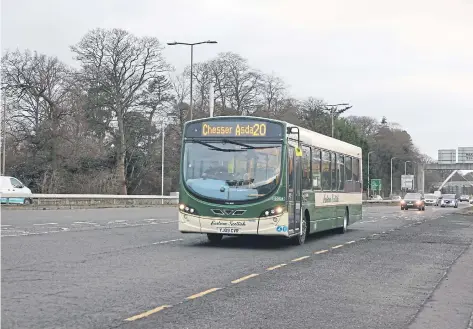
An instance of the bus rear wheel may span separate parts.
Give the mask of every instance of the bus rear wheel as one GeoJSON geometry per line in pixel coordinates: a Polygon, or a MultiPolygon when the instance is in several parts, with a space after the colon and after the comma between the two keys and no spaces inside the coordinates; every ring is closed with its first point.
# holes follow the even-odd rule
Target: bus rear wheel
{"type": "Polygon", "coordinates": [[[223,237],[223,235],[222,234],[208,233],[207,236],[209,241],[213,243],[217,243],[221,241],[223,237]]]}
{"type": "Polygon", "coordinates": [[[342,234],[346,233],[349,220],[348,210],[346,208],[343,220],[343,226],[338,229],[338,233],[342,234]]]}

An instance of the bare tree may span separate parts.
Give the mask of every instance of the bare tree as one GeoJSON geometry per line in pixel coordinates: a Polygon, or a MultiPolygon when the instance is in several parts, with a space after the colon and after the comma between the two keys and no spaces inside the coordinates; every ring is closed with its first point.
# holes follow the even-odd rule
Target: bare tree
{"type": "MultiPolygon", "coordinates": [[[[63,106],[68,96],[71,84],[70,75],[70,69],[56,58],[36,53],[15,51],[6,53],[2,59],[2,88],[16,104],[16,113],[13,117],[21,122],[23,129],[33,126],[36,137],[40,129],[48,132],[46,143],[49,150],[49,174],[46,170],[43,180],[48,190],[53,190],[58,168],[58,147],[60,135],[59,129],[61,121],[67,114],[68,108],[63,106]]],[[[36,141],[35,136],[31,136],[34,141],[36,141]]]]}
{"type": "Polygon", "coordinates": [[[159,77],[163,73],[170,70],[162,55],[162,47],[156,38],[147,37],[139,38],[126,31],[119,29],[106,30],[102,29],[95,29],[86,34],[78,44],[71,47],[82,67],[82,78],[87,81],[90,87],[99,88],[101,96],[100,102],[112,112],[117,124],[117,129],[109,129],[117,142],[117,173],[120,178],[120,194],[127,194],[127,185],[125,168],[126,148],[125,142],[127,113],[140,102],[141,91],[148,82],[159,77]]]}
{"type": "Polygon", "coordinates": [[[266,74],[262,76],[259,87],[261,96],[265,103],[266,110],[271,113],[278,113],[283,105],[286,97],[286,87],[284,81],[273,73],[269,75],[266,74]]]}

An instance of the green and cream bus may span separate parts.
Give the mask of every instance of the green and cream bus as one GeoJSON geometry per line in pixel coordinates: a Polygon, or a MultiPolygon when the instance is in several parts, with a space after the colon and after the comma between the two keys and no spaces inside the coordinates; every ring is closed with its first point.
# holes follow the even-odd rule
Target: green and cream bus
{"type": "Polygon", "coordinates": [[[178,230],[183,233],[205,233],[210,241],[217,242],[225,235],[255,235],[280,236],[293,239],[296,244],[304,244],[307,234],[335,229],[344,234],[348,226],[362,218],[362,151],[360,147],[281,121],[248,116],[223,116],[188,121],[184,128],[181,157],[178,230]]]}

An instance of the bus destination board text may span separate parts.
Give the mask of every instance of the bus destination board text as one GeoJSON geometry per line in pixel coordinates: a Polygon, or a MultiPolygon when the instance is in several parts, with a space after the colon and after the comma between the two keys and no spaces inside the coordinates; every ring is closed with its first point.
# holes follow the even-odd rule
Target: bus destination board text
{"type": "Polygon", "coordinates": [[[202,136],[220,136],[241,137],[266,137],[267,128],[265,123],[244,124],[228,125],[217,124],[211,125],[207,123],[202,123],[202,136]]]}

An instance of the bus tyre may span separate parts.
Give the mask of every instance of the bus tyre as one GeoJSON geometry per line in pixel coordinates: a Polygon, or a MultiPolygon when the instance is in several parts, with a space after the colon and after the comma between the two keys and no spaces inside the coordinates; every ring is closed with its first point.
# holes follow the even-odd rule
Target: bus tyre
{"type": "Polygon", "coordinates": [[[300,245],[304,244],[307,236],[308,227],[306,218],[304,218],[302,222],[302,229],[300,233],[294,238],[293,237],[293,241],[292,241],[294,245],[300,245]]]}
{"type": "Polygon", "coordinates": [[[25,198],[23,204],[26,205],[31,205],[32,204],[32,200],[28,198],[25,198]]]}
{"type": "Polygon", "coordinates": [[[213,243],[217,243],[221,241],[223,237],[223,235],[222,234],[208,233],[207,236],[209,241],[213,243]]]}
{"type": "Polygon", "coordinates": [[[338,229],[338,231],[341,235],[342,234],[346,233],[349,219],[348,216],[348,211],[346,208],[343,220],[343,226],[338,229]]]}

